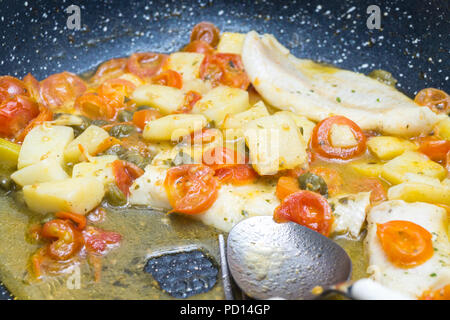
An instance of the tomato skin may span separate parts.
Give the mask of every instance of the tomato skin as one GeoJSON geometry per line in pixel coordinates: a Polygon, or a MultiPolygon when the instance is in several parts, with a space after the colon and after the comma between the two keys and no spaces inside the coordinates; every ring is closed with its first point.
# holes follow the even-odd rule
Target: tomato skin
{"type": "Polygon", "coordinates": [[[156,84],[173,87],[176,88],[181,89],[183,85],[183,80],[181,75],[177,72],[173,70],[166,70],[153,77],[152,80],[153,83],[156,84]]]}
{"type": "Polygon", "coordinates": [[[193,108],[197,101],[199,101],[202,97],[203,96],[199,93],[191,90],[186,93],[185,96],[183,105],[175,112],[178,113],[189,113],[193,108]]]}
{"type": "Polygon", "coordinates": [[[28,92],[29,96],[39,103],[43,103],[42,102],[40,95],[40,85],[39,81],[31,74],[29,73],[23,78],[23,82],[28,92]]]}
{"type": "Polygon", "coordinates": [[[160,118],[162,116],[160,112],[156,110],[150,109],[146,109],[148,110],[144,110],[136,111],[133,115],[133,117],[132,122],[138,127],[142,130],[144,129],[147,122],[160,118]]]}
{"type": "Polygon", "coordinates": [[[124,106],[124,102],[126,97],[130,96],[133,91],[135,90],[136,86],[128,80],[120,79],[111,79],[106,81],[99,87],[98,91],[98,95],[105,99],[106,103],[110,106],[117,111],[124,106]]]}
{"type": "Polygon", "coordinates": [[[120,160],[115,160],[112,164],[113,173],[115,177],[118,188],[122,191],[124,195],[129,196],[129,189],[133,182],[138,178],[144,174],[144,171],[135,165],[129,162],[120,160]]]}
{"type": "Polygon", "coordinates": [[[215,177],[222,183],[230,183],[234,185],[244,185],[249,184],[253,182],[257,179],[258,175],[256,171],[248,164],[238,164],[231,167],[227,167],[221,168],[215,170],[215,177]]]}
{"type": "Polygon", "coordinates": [[[111,120],[116,118],[117,114],[116,104],[110,104],[107,99],[93,92],[86,92],[76,100],[75,104],[75,108],[80,111],[81,114],[91,119],[96,120],[111,120]]]}
{"type": "Polygon", "coordinates": [[[276,196],[281,200],[285,199],[287,196],[300,190],[299,184],[297,178],[296,178],[289,176],[283,176],[281,177],[280,177],[277,183],[276,190],[276,196]]]}
{"type": "Polygon", "coordinates": [[[78,230],[82,230],[86,227],[87,221],[86,217],[82,215],[74,213],[61,211],[54,214],[58,218],[65,220],[70,220],[76,223],[76,227],[78,230]]]}
{"type": "Polygon", "coordinates": [[[332,222],[333,220],[331,208],[327,201],[324,197],[317,193],[305,190],[301,190],[291,194],[285,198],[279,206],[275,209],[273,218],[277,222],[282,222],[291,221],[307,227],[328,237],[331,231],[332,222]]]}
{"type": "Polygon", "coordinates": [[[211,80],[214,87],[220,84],[244,90],[248,88],[250,81],[244,69],[244,66],[240,55],[225,53],[217,53],[212,55],[207,55],[204,59],[200,67],[200,76],[202,80],[211,80]]]}
{"type": "Polygon", "coordinates": [[[427,137],[420,141],[419,151],[424,154],[428,156],[431,160],[439,162],[444,162],[446,158],[447,154],[450,150],[450,141],[444,140],[439,140],[435,138],[431,137],[427,137]]]}
{"type": "Polygon", "coordinates": [[[53,118],[53,114],[50,110],[50,109],[43,105],[39,104],[39,114],[30,122],[28,124],[20,133],[15,139],[15,142],[19,143],[23,142],[23,141],[28,133],[35,127],[47,121],[51,121],[53,118]]]}
{"type": "Polygon", "coordinates": [[[117,78],[125,73],[128,61],[128,58],[115,58],[117,59],[112,59],[105,62],[100,65],[92,79],[93,82],[98,83],[104,82],[106,80],[117,78]]]}
{"type": "Polygon", "coordinates": [[[419,298],[419,300],[450,300],[450,284],[448,284],[443,287],[439,289],[432,291],[434,290],[428,290],[423,293],[419,298]]]}
{"type": "Polygon", "coordinates": [[[33,100],[28,97],[24,96],[16,96],[11,99],[3,103],[0,107],[0,137],[5,137],[10,138],[20,134],[20,131],[24,129],[30,121],[37,117],[39,113],[39,109],[37,104],[33,100]]]}
{"type": "Polygon", "coordinates": [[[83,235],[87,251],[91,254],[98,255],[104,255],[111,249],[118,246],[122,238],[120,234],[115,232],[107,231],[92,226],[88,226],[84,232],[83,230],[83,235]]]}
{"type": "Polygon", "coordinates": [[[234,150],[224,147],[217,147],[208,149],[203,153],[202,162],[210,167],[214,170],[234,166],[238,164],[245,164],[245,158],[241,156],[234,150]]]}
{"type": "Polygon", "coordinates": [[[183,48],[183,51],[188,52],[199,53],[207,55],[210,55],[214,53],[214,48],[206,42],[201,40],[195,40],[191,42],[188,45],[183,48]]]}
{"type": "Polygon", "coordinates": [[[84,243],[81,233],[74,227],[70,221],[59,219],[48,221],[43,227],[41,233],[42,237],[53,240],[47,247],[47,254],[52,258],[56,260],[66,260],[70,258],[80,250],[84,243]]]}
{"type": "Polygon", "coordinates": [[[196,41],[197,40],[201,40],[205,42],[211,46],[214,47],[219,43],[220,37],[220,30],[213,24],[212,23],[203,21],[194,26],[191,33],[190,42],[196,41]]]}
{"type": "Polygon", "coordinates": [[[422,227],[410,221],[394,220],[381,224],[377,224],[377,236],[388,259],[392,263],[398,267],[406,269],[415,267],[424,263],[432,257],[434,253],[431,233],[422,227]]]}
{"type": "Polygon", "coordinates": [[[14,77],[10,76],[1,76],[0,79],[0,104],[1,104],[8,100],[13,98],[18,95],[27,96],[28,96],[28,93],[27,88],[24,82],[14,77]]]}
{"type": "Polygon", "coordinates": [[[345,117],[341,116],[332,116],[321,121],[314,127],[310,143],[312,151],[325,158],[337,160],[347,160],[362,154],[366,149],[366,138],[364,134],[357,124],[345,117]],[[357,141],[357,145],[348,147],[333,147],[330,140],[331,129],[334,124],[345,125],[349,127],[357,141]]]}
{"type": "Polygon", "coordinates": [[[82,95],[87,89],[85,82],[77,76],[68,72],[61,72],[63,73],[54,74],[43,80],[40,84],[40,95],[45,106],[46,106],[52,111],[60,109],[67,109],[72,107],[76,99],[82,95]]]}
{"type": "Polygon", "coordinates": [[[450,96],[444,91],[433,88],[425,88],[418,92],[414,100],[415,103],[421,106],[425,106],[429,108],[436,113],[440,113],[447,114],[450,112],[450,96]]]}
{"type": "Polygon", "coordinates": [[[352,188],[356,192],[371,192],[370,199],[371,203],[383,201],[387,199],[387,194],[385,189],[381,182],[378,178],[363,178],[353,182],[352,188]]]}
{"type": "Polygon", "coordinates": [[[174,212],[189,214],[199,214],[210,208],[217,198],[219,186],[218,180],[214,176],[214,170],[205,165],[189,164],[170,168],[167,173],[164,184],[169,200],[174,212]]]}
{"type": "Polygon", "coordinates": [[[155,75],[161,70],[162,66],[168,58],[168,56],[164,54],[160,54],[147,52],[141,53],[136,53],[130,56],[127,63],[127,67],[128,71],[143,79],[148,79],[155,75]]]}

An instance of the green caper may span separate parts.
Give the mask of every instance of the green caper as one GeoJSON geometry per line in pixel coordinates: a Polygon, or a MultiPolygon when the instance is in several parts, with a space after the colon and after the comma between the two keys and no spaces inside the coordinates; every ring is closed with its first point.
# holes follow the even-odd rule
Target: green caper
{"type": "Polygon", "coordinates": [[[120,157],[126,153],[127,151],[124,147],[119,144],[117,144],[112,146],[105,151],[104,150],[104,154],[109,155],[116,155],[119,157],[120,157]]]}
{"type": "Polygon", "coordinates": [[[133,117],[133,112],[128,110],[121,110],[118,115],[118,120],[121,122],[127,122],[132,121],[133,117]]]}
{"type": "Polygon", "coordinates": [[[0,188],[5,191],[14,191],[16,188],[16,186],[13,180],[8,176],[0,176],[0,188]]]}
{"type": "Polygon", "coordinates": [[[22,190],[19,190],[12,193],[12,197],[17,205],[18,206],[23,208],[27,207],[24,197],[24,194],[22,190]]]}
{"type": "Polygon", "coordinates": [[[126,205],[127,201],[127,198],[123,192],[119,189],[115,183],[112,183],[107,186],[107,189],[105,195],[105,199],[110,205],[115,206],[121,206],[126,205]]]}
{"type": "Polygon", "coordinates": [[[135,110],[138,111],[151,109],[151,107],[146,105],[141,105],[143,106],[140,106],[135,110]]]}
{"type": "Polygon", "coordinates": [[[104,120],[96,119],[98,120],[93,120],[91,124],[97,126],[102,127],[100,126],[108,125],[109,123],[108,121],[104,120]]]}
{"type": "Polygon", "coordinates": [[[80,134],[90,126],[92,121],[88,118],[84,116],[78,116],[81,120],[82,118],[82,122],[80,125],[76,125],[70,126],[73,128],[75,137],[79,136],[80,134]]]}
{"type": "Polygon", "coordinates": [[[301,175],[300,175],[298,179],[300,188],[304,190],[308,190],[319,193],[326,197],[328,196],[328,188],[326,183],[322,177],[318,175],[314,174],[310,172],[308,172],[301,175]]]}
{"type": "Polygon", "coordinates": [[[144,169],[147,164],[149,164],[149,163],[148,159],[147,159],[136,151],[128,151],[121,156],[121,159],[132,163],[141,168],[142,169],[144,169]]]}
{"type": "Polygon", "coordinates": [[[175,157],[172,161],[172,166],[179,166],[185,164],[191,164],[194,162],[190,155],[187,154],[182,151],[180,151],[175,157]]]}
{"type": "Polygon", "coordinates": [[[120,139],[128,136],[135,132],[136,132],[136,127],[132,125],[123,124],[119,124],[115,126],[114,126],[109,130],[109,134],[114,137],[120,139]]]}
{"type": "Polygon", "coordinates": [[[390,86],[395,87],[397,81],[392,75],[392,74],[384,70],[376,69],[378,70],[374,70],[367,75],[372,78],[390,86]]]}

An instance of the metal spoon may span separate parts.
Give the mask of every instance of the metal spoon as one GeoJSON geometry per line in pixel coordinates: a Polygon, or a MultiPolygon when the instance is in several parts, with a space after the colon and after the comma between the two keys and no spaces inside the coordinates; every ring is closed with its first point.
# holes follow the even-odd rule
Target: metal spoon
{"type": "Polygon", "coordinates": [[[331,292],[338,292],[351,298],[360,299],[409,299],[404,296],[368,279],[362,279],[355,282],[349,281],[352,270],[352,263],[345,250],[328,238],[310,229],[292,222],[282,223],[276,223],[270,216],[259,216],[246,219],[234,226],[228,235],[227,246],[227,259],[231,275],[241,290],[254,299],[314,299],[325,295],[331,292]]]}

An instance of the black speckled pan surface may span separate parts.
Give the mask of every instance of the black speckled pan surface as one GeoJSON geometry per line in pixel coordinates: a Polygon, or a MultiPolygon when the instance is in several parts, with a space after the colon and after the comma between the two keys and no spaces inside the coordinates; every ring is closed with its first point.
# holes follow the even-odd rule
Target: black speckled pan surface
{"type": "MultiPolygon", "coordinates": [[[[188,1],[184,0],[164,1],[86,1],[72,0],[68,1],[0,0],[0,75],[8,74],[21,77],[30,72],[40,80],[51,74],[65,70],[80,73],[91,69],[103,61],[114,57],[125,56],[137,51],[151,51],[172,52],[188,41],[191,27],[203,19],[213,22],[223,31],[246,32],[253,29],[261,33],[272,33],[297,56],[316,60],[367,74],[374,69],[384,69],[392,73],[399,81],[398,88],[411,96],[423,87],[435,87],[449,92],[450,48],[450,12],[448,0],[401,0],[383,1],[379,0],[313,1],[262,1],[206,0],[188,1]],[[80,31],[69,30],[65,24],[69,14],[64,11],[71,3],[81,7],[81,27],[80,31]],[[368,5],[378,5],[381,10],[381,30],[369,30],[366,25],[368,5]]],[[[7,297],[0,288],[0,299],[7,297]]]]}

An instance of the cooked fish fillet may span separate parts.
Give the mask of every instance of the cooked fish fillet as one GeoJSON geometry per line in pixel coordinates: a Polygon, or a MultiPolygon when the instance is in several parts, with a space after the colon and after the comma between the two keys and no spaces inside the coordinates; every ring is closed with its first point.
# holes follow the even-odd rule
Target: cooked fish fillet
{"type": "Polygon", "coordinates": [[[244,42],[242,54],[243,63],[253,85],[261,96],[274,107],[285,110],[289,110],[315,121],[319,121],[333,115],[343,115],[354,121],[364,130],[376,130],[386,134],[402,136],[411,136],[431,131],[433,126],[440,118],[428,108],[420,107],[409,98],[395,89],[378,81],[361,74],[340,69],[321,65],[310,60],[296,58],[271,35],[265,35],[261,37],[253,31],[247,34],[244,42]]]}

